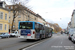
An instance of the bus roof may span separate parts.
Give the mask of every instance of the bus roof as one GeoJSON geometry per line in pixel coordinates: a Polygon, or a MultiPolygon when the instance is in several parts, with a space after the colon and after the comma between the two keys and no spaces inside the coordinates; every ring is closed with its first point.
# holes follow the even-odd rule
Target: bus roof
{"type": "Polygon", "coordinates": [[[33,21],[18,21],[21,22],[35,22],[33,21]]]}
{"type": "MultiPolygon", "coordinates": [[[[22,22],[34,22],[36,21],[19,21],[19,23],[22,22]]],[[[42,23],[38,22],[35,23],[37,23],[43,25],[42,23]]]]}

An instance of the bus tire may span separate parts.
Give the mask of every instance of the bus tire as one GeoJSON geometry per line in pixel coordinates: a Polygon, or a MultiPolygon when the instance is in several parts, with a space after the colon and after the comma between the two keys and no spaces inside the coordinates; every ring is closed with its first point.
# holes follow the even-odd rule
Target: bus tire
{"type": "Polygon", "coordinates": [[[31,41],[28,39],[26,39],[26,41],[31,41]]]}

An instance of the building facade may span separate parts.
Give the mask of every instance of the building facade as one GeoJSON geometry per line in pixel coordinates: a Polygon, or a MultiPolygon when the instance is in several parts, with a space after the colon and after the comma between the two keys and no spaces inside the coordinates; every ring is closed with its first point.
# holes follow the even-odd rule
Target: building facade
{"type": "Polygon", "coordinates": [[[37,22],[39,22],[43,24],[44,25],[46,25],[46,23],[45,19],[44,19],[38,14],[36,14],[37,18],[37,22]]]}
{"type": "Polygon", "coordinates": [[[75,11],[74,9],[72,14],[71,21],[71,28],[75,28],[75,11]]]}
{"type": "MultiPolygon", "coordinates": [[[[18,25],[19,21],[33,21],[37,22],[37,18],[36,13],[35,13],[32,11],[28,9],[25,9],[24,11],[25,15],[21,13],[22,14],[17,15],[13,23],[13,31],[19,30],[18,29],[18,25]]],[[[10,11],[9,16],[9,24],[10,22],[9,26],[9,30],[11,30],[13,18],[13,11],[10,11]]],[[[12,4],[11,6],[6,6],[7,9],[11,9],[12,8],[12,4]]]]}
{"type": "Polygon", "coordinates": [[[0,33],[8,33],[9,31],[9,10],[6,9],[2,7],[0,7],[0,33]]]}
{"type": "Polygon", "coordinates": [[[0,7],[1,7],[5,8],[6,4],[4,1],[0,1],[0,7]]]}
{"type": "Polygon", "coordinates": [[[67,27],[67,31],[70,31],[68,30],[73,27],[71,27],[71,22],[69,22],[67,27]]]}

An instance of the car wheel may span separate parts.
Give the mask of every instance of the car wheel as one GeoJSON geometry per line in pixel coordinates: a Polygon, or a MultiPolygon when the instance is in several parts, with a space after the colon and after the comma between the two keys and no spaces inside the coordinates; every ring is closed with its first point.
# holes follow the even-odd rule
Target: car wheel
{"type": "Polygon", "coordinates": [[[1,40],[3,38],[1,37],[0,37],[1,40]]]}
{"type": "Polygon", "coordinates": [[[75,41],[72,42],[75,44],[75,41]]]}
{"type": "Polygon", "coordinates": [[[71,40],[70,36],[68,39],[71,40]]]}
{"type": "Polygon", "coordinates": [[[70,40],[73,42],[73,39],[70,40]]]}

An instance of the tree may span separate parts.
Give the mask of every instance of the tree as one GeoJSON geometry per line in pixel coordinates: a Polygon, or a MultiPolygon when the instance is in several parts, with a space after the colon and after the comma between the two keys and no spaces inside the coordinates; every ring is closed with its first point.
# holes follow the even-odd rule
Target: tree
{"type": "Polygon", "coordinates": [[[51,27],[52,25],[54,28],[54,32],[58,32],[62,30],[62,29],[57,23],[51,24],[53,23],[49,23],[51,27]]]}
{"type": "Polygon", "coordinates": [[[62,30],[60,26],[59,25],[55,23],[54,25],[53,25],[56,32],[58,32],[62,30]]]}
{"type": "Polygon", "coordinates": [[[28,13],[24,12],[29,8],[25,5],[30,1],[28,0],[22,0],[24,1],[20,0],[7,0],[9,3],[10,1],[13,7],[14,8],[9,10],[12,11],[13,11],[13,17],[11,30],[12,32],[13,28],[13,24],[16,17],[21,14],[26,15],[28,13]],[[23,2],[24,2],[24,3],[23,4],[23,2]]]}

